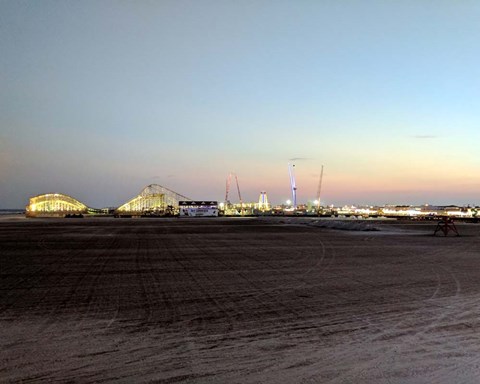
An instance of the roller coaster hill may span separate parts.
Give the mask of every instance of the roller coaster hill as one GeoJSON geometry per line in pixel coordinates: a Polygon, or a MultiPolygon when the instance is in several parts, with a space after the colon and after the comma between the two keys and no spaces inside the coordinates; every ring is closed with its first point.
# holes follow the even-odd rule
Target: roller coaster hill
{"type": "Polygon", "coordinates": [[[108,208],[98,209],[89,207],[85,204],[70,196],[58,193],[49,193],[35,196],[30,198],[29,204],[26,208],[26,217],[73,217],[96,216],[135,217],[153,217],[174,216],[179,214],[179,202],[192,200],[187,197],[162,186],[155,184],[151,184],[146,187],[135,197],[131,199],[117,208],[108,208]]]}

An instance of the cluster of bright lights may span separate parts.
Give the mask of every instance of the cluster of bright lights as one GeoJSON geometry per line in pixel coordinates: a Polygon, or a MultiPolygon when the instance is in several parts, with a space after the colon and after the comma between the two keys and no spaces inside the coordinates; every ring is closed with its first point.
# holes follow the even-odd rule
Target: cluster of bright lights
{"type": "Polygon", "coordinates": [[[70,196],[56,193],[54,194],[49,194],[41,195],[34,197],[30,198],[30,203],[27,207],[27,211],[32,212],[43,212],[47,213],[62,212],[84,212],[87,210],[87,206],[86,206],[70,196]]]}

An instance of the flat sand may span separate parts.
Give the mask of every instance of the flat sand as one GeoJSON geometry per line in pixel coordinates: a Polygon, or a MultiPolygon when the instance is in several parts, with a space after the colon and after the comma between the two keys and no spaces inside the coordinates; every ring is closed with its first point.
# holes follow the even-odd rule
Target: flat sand
{"type": "Polygon", "coordinates": [[[434,222],[370,221],[353,225],[351,221],[298,218],[125,219],[101,218],[67,219],[29,219],[7,217],[0,219],[0,382],[249,383],[480,383],[480,224],[457,224],[461,237],[433,237],[434,222]]]}

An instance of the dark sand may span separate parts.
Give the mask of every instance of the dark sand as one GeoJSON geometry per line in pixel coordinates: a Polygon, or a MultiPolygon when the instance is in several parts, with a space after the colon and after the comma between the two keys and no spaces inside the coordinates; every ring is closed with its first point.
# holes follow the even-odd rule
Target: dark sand
{"type": "Polygon", "coordinates": [[[480,224],[458,224],[462,237],[432,237],[435,223],[384,221],[367,223],[381,231],[362,231],[348,222],[296,218],[197,219],[28,219],[0,218],[0,382],[9,382],[238,383],[480,383],[480,224]]]}

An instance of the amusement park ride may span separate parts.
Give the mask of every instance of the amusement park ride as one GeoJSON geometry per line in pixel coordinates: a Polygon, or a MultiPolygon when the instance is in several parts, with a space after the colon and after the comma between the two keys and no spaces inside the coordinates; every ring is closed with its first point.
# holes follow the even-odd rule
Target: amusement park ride
{"type": "MultiPolygon", "coordinates": [[[[292,205],[293,211],[297,211],[297,189],[294,171],[295,165],[288,163],[288,168],[289,172],[290,182],[292,197],[292,205]]],[[[320,176],[315,203],[316,209],[317,214],[320,213],[321,199],[321,192],[323,176],[324,167],[322,164],[320,176]]]]}
{"type": "Polygon", "coordinates": [[[226,181],[226,186],[225,203],[225,207],[227,207],[231,205],[230,201],[229,200],[229,195],[230,187],[232,176],[236,177],[235,178],[238,195],[241,209],[240,214],[243,215],[244,211],[243,203],[239,186],[238,179],[237,175],[233,173],[229,173],[229,174],[226,181]]]}
{"type": "Polygon", "coordinates": [[[293,211],[296,211],[297,207],[296,193],[297,189],[295,180],[294,169],[295,165],[288,163],[288,168],[289,172],[290,180],[292,195],[292,205],[293,211]]]}
{"type": "Polygon", "coordinates": [[[321,170],[317,192],[316,207],[317,214],[320,214],[321,198],[321,190],[322,186],[323,174],[324,167],[322,164],[321,170]]]}

